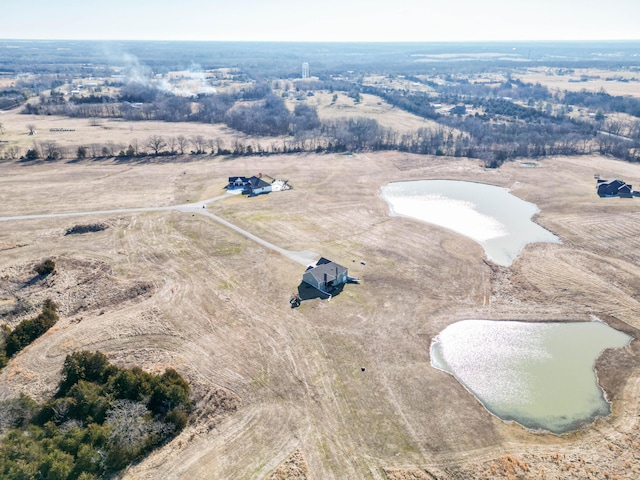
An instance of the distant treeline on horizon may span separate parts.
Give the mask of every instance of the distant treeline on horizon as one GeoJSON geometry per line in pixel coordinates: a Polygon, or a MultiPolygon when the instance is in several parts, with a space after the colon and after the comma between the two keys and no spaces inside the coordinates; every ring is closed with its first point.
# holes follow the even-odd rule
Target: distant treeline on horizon
{"type": "Polygon", "coordinates": [[[38,40],[0,39],[0,73],[7,74],[33,72],[65,72],[70,70],[100,66],[118,67],[134,60],[158,73],[189,68],[207,69],[233,67],[269,76],[298,75],[302,61],[310,63],[312,75],[320,76],[347,70],[370,70],[414,74],[437,68],[454,69],[484,66],[512,66],[524,63],[557,66],[587,67],[594,65],[610,66],[615,65],[625,66],[637,65],[640,54],[640,40],[628,41],[536,41],[385,43],[272,42],[170,41],[102,40],[38,40]]]}

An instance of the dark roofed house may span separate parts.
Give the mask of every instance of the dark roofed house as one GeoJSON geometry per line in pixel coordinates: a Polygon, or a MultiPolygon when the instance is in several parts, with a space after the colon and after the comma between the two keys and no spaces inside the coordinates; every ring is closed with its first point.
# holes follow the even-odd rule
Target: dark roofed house
{"type": "Polygon", "coordinates": [[[244,187],[246,186],[249,180],[249,178],[241,176],[235,176],[233,177],[229,177],[229,179],[228,184],[226,188],[229,189],[233,189],[237,188],[244,187]]]}
{"type": "Polygon", "coordinates": [[[272,186],[261,178],[253,176],[248,179],[244,189],[243,194],[248,194],[252,196],[254,195],[258,195],[262,193],[267,193],[272,191],[272,186]]]}
{"type": "Polygon", "coordinates": [[[618,194],[619,196],[628,198],[632,197],[632,185],[628,184],[625,183],[625,184],[621,186],[618,190],[618,194]]]}
{"type": "Polygon", "coordinates": [[[616,179],[607,181],[599,179],[597,182],[597,194],[602,197],[614,197],[618,196],[627,197],[632,197],[632,185],[626,183],[620,180],[616,179]]]}
{"type": "Polygon", "coordinates": [[[324,293],[329,293],[332,289],[348,282],[348,269],[345,267],[323,257],[314,264],[316,265],[309,266],[303,275],[302,281],[308,284],[324,293]]]}

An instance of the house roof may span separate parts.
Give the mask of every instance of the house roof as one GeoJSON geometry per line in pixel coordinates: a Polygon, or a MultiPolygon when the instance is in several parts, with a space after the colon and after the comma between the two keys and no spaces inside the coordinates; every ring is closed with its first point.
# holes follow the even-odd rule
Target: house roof
{"type": "Polygon", "coordinates": [[[307,269],[305,273],[309,273],[318,283],[325,282],[333,282],[339,275],[348,272],[347,268],[323,257],[316,262],[316,266],[312,266],[307,269]],[[326,274],[326,280],[324,279],[326,274]]]}
{"type": "Polygon", "coordinates": [[[233,177],[229,177],[229,183],[233,183],[237,180],[242,181],[243,183],[247,182],[248,178],[243,176],[231,176],[233,177]]]}
{"type": "Polygon", "coordinates": [[[248,182],[251,188],[261,188],[269,186],[270,184],[258,177],[254,176],[250,178],[249,177],[248,182]]]}

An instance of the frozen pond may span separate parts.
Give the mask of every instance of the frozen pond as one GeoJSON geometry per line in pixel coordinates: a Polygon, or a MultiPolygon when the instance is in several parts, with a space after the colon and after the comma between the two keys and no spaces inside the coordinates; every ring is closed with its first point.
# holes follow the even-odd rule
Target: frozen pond
{"type": "Polygon", "coordinates": [[[431,365],[451,374],[463,385],[491,412],[503,420],[513,420],[528,428],[546,430],[558,434],[577,429],[592,421],[599,416],[607,416],[611,409],[598,383],[594,367],[596,359],[604,349],[624,347],[632,338],[598,321],[563,323],[533,323],[510,321],[467,320],[449,325],[433,340],[430,351],[431,365]]]}
{"type": "Polygon", "coordinates": [[[535,205],[510,194],[506,188],[471,182],[444,180],[423,180],[416,181],[392,183],[382,188],[382,197],[390,206],[391,215],[407,216],[446,228],[473,239],[482,245],[488,258],[498,265],[509,266],[523,247],[528,243],[539,242],[560,242],[558,237],[532,221],[531,217],[540,210],[535,205]]]}

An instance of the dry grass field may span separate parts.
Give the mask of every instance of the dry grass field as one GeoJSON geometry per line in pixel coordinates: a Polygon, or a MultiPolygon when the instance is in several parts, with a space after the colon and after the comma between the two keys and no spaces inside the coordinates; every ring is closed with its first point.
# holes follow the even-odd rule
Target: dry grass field
{"type": "MultiPolygon", "coordinates": [[[[77,146],[96,144],[101,147],[112,145],[116,148],[115,153],[137,140],[141,150],[150,150],[145,145],[151,135],[161,135],[165,139],[182,135],[188,138],[199,135],[206,139],[217,138],[223,139],[223,147],[230,148],[237,138],[245,144],[260,145],[265,148],[275,142],[282,142],[279,139],[247,136],[219,124],[208,124],[181,122],[143,121],[129,121],[121,119],[92,119],[50,115],[25,115],[16,110],[0,113],[0,121],[4,126],[5,132],[0,136],[1,140],[8,142],[7,146],[18,146],[22,151],[33,146],[34,142],[55,141],[59,147],[67,148],[69,157],[74,158],[77,146]],[[27,125],[34,125],[37,131],[36,135],[30,135],[27,125]]],[[[190,144],[185,153],[193,148],[190,144]]]]}
{"type": "MultiPolygon", "coordinates": [[[[360,103],[355,103],[354,99],[341,92],[337,94],[337,100],[333,103],[333,94],[326,92],[316,92],[313,97],[307,97],[306,103],[317,108],[318,116],[324,120],[331,119],[361,117],[374,119],[383,127],[390,128],[402,134],[413,132],[421,128],[437,128],[438,124],[432,120],[425,119],[394,107],[375,95],[362,94],[360,103]]],[[[288,104],[292,110],[298,101],[290,100],[288,104]]]]}
{"type": "Polygon", "coordinates": [[[459,319],[589,320],[594,314],[637,339],[640,327],[640,199],[601,199],[595,194],[593,174],[619,177],[635,185],[640,181],[639,166],[598,157],[548,158],[529,169],[510,162],[495,170],[482,169],[476,161],[385,152],[377,154],[163,159],[161,163],[108,161],[8,163],[0,164],[0,217],[25,214],[73,212],[174,205],[218,196],[229,175],[267,174],[290,180],[293,190],[255,197],[233,196],[211,203],[207,210],[285,249],[316,251],[346,266],[363,281],[329,300],[311,299],[291,310],[288,299],[299,285],[304,268],[202,215],[177,211],[116,213],[0,222],[0,311],[7,311],[19,298],[35,312],[43,298],[51,298],[60,304],[61,319],[55,327],[15,357],[0,375],[0,399],[26,392],[39,400],[53,393],[65,355],[79,349],[103,350],[114,363],[158,372],[170,364],[191,382],[195,411],[186,429],[173,441],[123,473],[125,479],[423,479],[568,478],[634,479],[640,477],[640,353],[637,340],[624,349],[603,353],[597,364],[600,381],[613,403],[613,414],[580,431],[561,436],[531,432],[493,417],[454,378],[430,366],[429,342],[446,326],[459,319]],[[527,246],[509,269],[486,262],[480,245],[444,229],[389,215],[379,187],[391,181],[432,178],[469,180],[509,187],[515,195],[539,205],[538,222],[561,237],[562,243],[527,246]],[[49,256],[56,261],[56,274],[33,283],[33,266],[49,256]],[[101,221],[109,226],[101,232],[65,236],[66,228],[101,221]]]}
{"type": "Polygon", "coordinates": [[[553,92],[560,92],[565,91],[578,92],[584,90],[597,93],[602,90],[613,96],[640,96],[640,74],[637,72],[594,69],[575,69],[573,73],[564,75],[559,75],[554,71],[545,67],[528,69],[525,74],[514,74],[514,78],[517,78],[526,83],[539,83],[547,87],[553,92]],[[587,81],[580,81],[583,76],[587,78],[587,81]]]}

